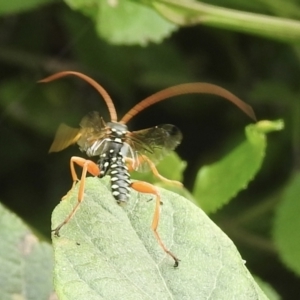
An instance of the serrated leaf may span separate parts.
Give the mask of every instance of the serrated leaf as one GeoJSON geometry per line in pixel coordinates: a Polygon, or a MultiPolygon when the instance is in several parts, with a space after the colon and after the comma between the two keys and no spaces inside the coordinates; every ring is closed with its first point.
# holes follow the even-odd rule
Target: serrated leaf
{"type": "Polygon", "coordinates": [[[300,222],[299,214],[300,210],[300,203],[299,199],[300,191],[300,173],[296,172],[292,177],[287,185],[285,190],[282,196],[282,202],[277,206],[274,224],[274,240],[277,246],[278,252],[282,261],[292,270],[297,274],[300,275],[300,240],[299,238],[300,222]]]}
{"type": "Polygon", "coordinates": [[[56,0],[25,0],[27,1],[21,0],[16,0],[12,1],[0,1],[0,15],[16,13],[18,13],[35,8],[48,3],[54,2],[56,0]]]}
{"type": "MultiPolygon", "coordinates": [[[[60,231],[60,237],[53,237],[53,241],[55,257],[55,285],[59,299],[90,299],[226,299],[267,299],[255,282],[246,268],[236,248],[226,235],[198,208],[187,200],[176,194],[160,189],[163,202],[161,217],[158,230],[166,246],[182,260],[178,268],[173,267],[174,262],[159,246],[150,228],[154,209],[155,201],[150,201],[151,195],[140,194],[132,191],[130,200],[125,208],[120,207],[112,197],[108,180],[95,178],[86,179],[85,198],[74,217],[60,231]]],[[[77,187],[58,206],[53,213],[52,222],[53,227],[57,226],[70,212],[77,200],[77,187]]]]}
{"type": "Polygon", "coordinates": [[[202,209],[207,212],[213,212],[227,203],[243,189],[245,189],[248,184],[254,177],[261,167],[265,154],[267,144],[266,139],[266,133],[276,130],[281,130],[283,127],[283,123],[280,119],[279,121],[261,121],[255,124],[252,124],[246,127],[246,140],[225,157],[221,160],[209,166],[205,166],[200,169],[197,175],[193,192],[193,194],[202,209]]]}
{"type": "Polygon", "coordinates": [[[40,242],[38,239],[22,221],[15,215],[9,211],[0,204],[0,235],[1,239],[0,248],[0,300],[22,299],[35,300],[49,299],[51,295],[54,297],[53,293],[52,278],[52,270],[53,264],[52,249],[50,245],[44,242],[40,242]]]}
{"type": "Polygon", "coordinates": [[[133,44],[146,45],[150,42],[154,42],[159,43],[177,29],[177,25],[173,24],[162,17],[154,10],[141,4],[135,2],[124,0],[121,1],[117,0],[108,1],[96,0],[85,1],[79,0],[65,0],[70,6],[81,11],[93,19],[96,25],[97,30],[100,36],[112,44],[135,45],[133,44]]]}

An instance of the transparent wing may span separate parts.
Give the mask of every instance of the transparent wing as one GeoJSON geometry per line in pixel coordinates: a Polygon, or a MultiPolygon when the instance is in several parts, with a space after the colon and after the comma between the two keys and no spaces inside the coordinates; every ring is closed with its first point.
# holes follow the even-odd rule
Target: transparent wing
{"type": "Polygon", "coordinates": [[[149,160],[155,164],[156,164],[161,160],[173,150],[180,144],[182,139],[182,135],[180,131],[176,126],[168,124],[163,124],[150,128],[138,131],[128,132],[126,140],[133,152],[130,157],[133,158],[135,164],[134,166],[137,171],[143,172],[149,170],[150,166],[149,164],[149,160]]]}
{"type": "Polygon", "coordinates": [[[49,150],[49,152],[58,152],[66,148],[71,145],[76,143],[81,136],[81,130],[78,128],[72,128],[65,124],[61,124],[58,129],[55,136],[54,140],[49,150]]]}
{"type": "Polygon", "coordinates": [[[107,132],[106,125],[104,121],[98,112],[91,112],[83,118],[80,124],[81,130],[80,128],[81,135],[77,142],[80,147],[81,151],[87,152],[88,156],[93,156],[101,154],[101,146],[103,141],[107,136],[107,132]]]}
{"type": "Polygon", "coordinates": [[[86,152],[89,156],[100,155],[102,147],[101,146],[107,132],[105,123],[102,119],[97,112],[92,112],[85,116],[80,123],[80,128],[73,128],[65,124],[61,124],[58,129],[55,136],[54,140],[50,148],[49,152],[56,152],[60,151],[77,142],[80,148],[80,150],[86,152]]]}

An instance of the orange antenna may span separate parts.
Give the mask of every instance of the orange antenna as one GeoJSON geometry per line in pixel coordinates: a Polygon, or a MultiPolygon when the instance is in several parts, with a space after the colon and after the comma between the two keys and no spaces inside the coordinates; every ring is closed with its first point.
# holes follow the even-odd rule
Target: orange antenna
{"type": "Polygon", "coordinates": [[[197,93],[204,94],[211,94],[220,96],[235,104],[238,107],[245,113],[254,120],[256,120],[255,114],[251,106],[250,106],[233,94],[227,90],[219,86],[213,84],[205,83],[188,83],[186,84],[182,84],[170,87],[156,93],[146,98],[137,104],[125,114],[120,123],[126,124],[130,119],[143,110],[148,107],[156,103],[171,97],[186,94],[193,94],[197,93]]]}
{"type": "Polygon", "coordinates": [[[74,75],[84,80],[94,87],[102,96],[108,108],[110,116],[112,122],[117,122],[117,114],[115,108],[115,107],[111,98],[104,88],[101,85],[91,78],[81,73],[73,71],[63,71],[50,76],[46,78],[39,81],[38,82],[46,83],[69,75],[74,75]]]}

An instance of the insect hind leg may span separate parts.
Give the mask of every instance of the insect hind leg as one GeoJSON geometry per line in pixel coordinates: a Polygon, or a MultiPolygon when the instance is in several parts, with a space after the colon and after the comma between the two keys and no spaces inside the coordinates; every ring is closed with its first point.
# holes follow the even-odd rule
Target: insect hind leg
{"type": "Polygon", "coordinates": [[[174,259],[175,263],[174,262],[174,267],[178,267],[179,263],[180,260],[169,250],[167,248],[164,244],[160,237],[159,233],[157,231],[160,215],[160,211],[161,199],[160,194],[157,188],[151,184],[141,181],[134,181],[136,182],[132,182],[131,187],[135,190],[142,193],[146,193],[153,194],[156,198],[156,202],[154,214],[152,223],[151,227],[156,238],[159,244],[164,251],[166,253],[174,259]]]}

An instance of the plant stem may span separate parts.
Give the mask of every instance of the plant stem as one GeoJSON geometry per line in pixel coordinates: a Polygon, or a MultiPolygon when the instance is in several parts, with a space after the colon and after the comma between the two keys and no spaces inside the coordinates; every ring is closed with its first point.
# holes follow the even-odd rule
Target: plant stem
{"type": "Polygon", "coordinates": [[[161,14],[172,22],[185,26],[197,24],[206,25],[220,28],[233,30],[239,32],[253,34],[273,39],[284,42],[295,43],[300,43],[300,21],[283,18],[269,16],[219,7],[191,0],[160,0],[154,1],[148,0],[144,0],[143,3],[153,7],[161,14]]]}

